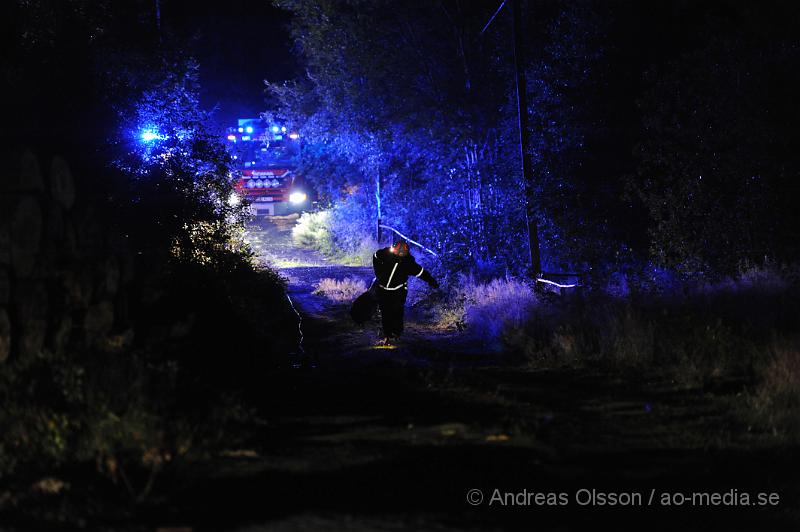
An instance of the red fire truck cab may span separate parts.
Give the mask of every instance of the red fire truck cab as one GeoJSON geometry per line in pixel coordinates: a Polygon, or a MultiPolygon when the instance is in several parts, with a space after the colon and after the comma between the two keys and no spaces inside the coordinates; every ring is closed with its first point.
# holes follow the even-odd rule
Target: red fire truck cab
{"type": "Polygon", "coordinates": [[[248,201],[253,215],[283,215],[303,211],[311,206],[312,192],[300,176],[295,173],[300,153],[299,134],[287,131],[286,127],[267,123],[260,119],[238,119],[238,125],[227,129],[226,143],[234,160],[234,167],[238,177],[235,186],[235,199],[248,201]]]}

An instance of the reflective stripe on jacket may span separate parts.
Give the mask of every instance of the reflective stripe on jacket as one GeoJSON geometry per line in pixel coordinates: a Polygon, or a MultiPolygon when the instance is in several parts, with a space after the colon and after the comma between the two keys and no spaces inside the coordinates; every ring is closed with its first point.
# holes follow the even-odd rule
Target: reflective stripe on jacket
{"type": "Polygon", "coordinates": [[[410,276],[414,276],[420,278],[430,284],[433,282],[433,277],[423,267],[419,265],[411,254],[401,257],[391,252],[389,247],[378,250],[373,256],[373,267],[378,285],[385,290],[396,290],[407,287],[407,281],[410,276]]]}

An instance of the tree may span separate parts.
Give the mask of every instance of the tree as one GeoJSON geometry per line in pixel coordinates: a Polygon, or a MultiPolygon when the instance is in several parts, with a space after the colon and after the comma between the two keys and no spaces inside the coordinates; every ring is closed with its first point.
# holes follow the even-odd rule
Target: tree
{"type": "Polygon", "coordinates": [[[745,261],[761,263],[764,259],[797,259],[797,189],[789,184],[800,172],[796,150],[791,148],[794,136],[791,125],[799,118],[794,94],[788,88],[798,86],[797,71],[800,61],[796,47],[780,42],[764,42],[750,34],[730,39],[715,39],[702,49],[684,55],[664,68],[650,71],[652,85],[641,101],[644,128],[637,152],[639,165],[631,184],[646,206],[650,215],[651,253],[660,264],[691,274],[724,274],[733,272],[745,261]]]}
{"type": "MultiPolygon", "coordinates": [[[[272,112],[299,126],[306,145],[304,171],[335,202],[343,203],[353,216],[363,220],[363,211],[377,212],[376,185],[379,179],[383,220],[435,249],[447,264],[457,269],[487,263],[499,273],[509,269],[520,273],[528,266],[523,184],[518,162],[519,150],[513,92],[511,44],[502,28],[480,35],[480,29],[492,13],[479,4],[458,1],[418,2],[312,2],[301,0],[281,0],[275,3],[293,13],[293,35],[307,64],[307,80],[284,86],[268,85],[277,101],[272,112]],[[341,167],[358,171],[342,177],[341,167]]],[[[529,84],[534,145],[529,147],[538,161],[536,194],[549,194],[547,201],[542,200],[543,216],[549,220],[553,240],[561,237],[560,223],[573,220],[553,214],[563,211],[563,197],[551,191],[551,184],[574,181],[567,160],[576,161],[581,147],[576,118],[565,117],[578,98],[565,95],[585,81],[586,64],[595,56],[589,55],[572,69],[556,67],[555,62],[579,58],[586,50],[576,43],[587,41],[589,16],[566,6],[535,19],[538,41],[527,43],[532,50],[529,84]],[[542,53],[541,41],[551,47],[542,53]]],[[[563,242],[548,247],[553,257],[566,247],[563,242]]],[[[560,253],[561,263],[576,255],[560,253]]]]}
{"type": "Polygon", "coordinates": [[[199,107],[198,65],[190,56],[163,53],[159,70],[149,70],[134,93],[132,101],[118,104],[119,124],[116,145],[119,154],[114,164],[129,178],[131,202],[147,222],[133,229],[132,234],[141,235],[149,249],[170,250],[179,257],[206,260],[211,257],[228,255],[213,252],[230,244],[238,224],[243,222],[244,211],[240,205],[228,201],[233,189],[232,161],[221,140],[221,134],[210,127],[210,114],[199,107]]]}

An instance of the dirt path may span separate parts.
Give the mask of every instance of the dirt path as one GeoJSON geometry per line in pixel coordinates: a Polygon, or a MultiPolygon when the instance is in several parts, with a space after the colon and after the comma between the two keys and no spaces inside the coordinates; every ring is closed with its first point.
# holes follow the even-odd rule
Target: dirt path
{"type": "Polygon", "coordinates": [[[431,332],[413,311],[409,317],[409,331],[399,349],[380,349],[375,346],[376,327],[356,328],[349,319],[346,305],[335,305],[311,292],[321,277],[371,279],[370,269],[333,265],[315,253],[293,249],[287,236],[292,221],[276,220],[251,230],[251,237],[259,252],[278,266],[289,279],[289,294],[303,318],[304,348],[308,359],[297,369],[265,379],[262,406],[265,422],[247,447],[213,459],[174,503],[175,515],[191,515],[195,529],[265,530],[608,530],[688,530],[797,530],[797,485],[793,477],[800,460],[793,449],[774,450],[735,440],[728,416],[712,390],[674,390],[669,383],[614,380],[605,375],[575,370],[533,370],[503,361],[462,336],[431,332]],[[666,493],[731,493],[779,492],[785,503],[767,509],[757,506],[669,507],[659,504],[666,493]],[[594,491],[644,497],[634,506],[582,505],[594,491]],[[543,505],[517,506],[527,492],[545,494],[543,505]],[[482,490],[483,501],[473,506],[466,497],[472,489],[482,490]],[[518,499],[490,503],[496,489],[518,499]],[[567,503],[547,506],[546,501],[567,503]]]}

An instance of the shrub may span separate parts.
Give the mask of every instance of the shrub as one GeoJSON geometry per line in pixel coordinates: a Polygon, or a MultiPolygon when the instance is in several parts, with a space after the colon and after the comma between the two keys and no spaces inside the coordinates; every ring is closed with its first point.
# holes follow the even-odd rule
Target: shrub
{"type": "Polygon", "coordinates": [[[380,246],[361,224],[347,219],[341,209],[334,209],[302,214],[292,231],[293,241],[295,245],[319,251],[329,259],[342,264],[356,266],[370,266],[372,255],[380,246]]]}
{"type": "Polygon", "coordinates": [[[374,252],[382,246],[375,240],[374,229],[374,213],[363,206],[352,201],[347,200],[333,209],[331,217],[331,231],[336,249],[340,255],[339,259],[348,264],[363,266],[371,266],[371,258],[374,252]]]}
{"type": "Polygon", "coordinates": [[[292,238],[295,245],[319,251],[325,254],[329,254],[333,253],[333,243],[330,228],[330,211],[320,211],[316,212],[309,212],[303,213],[297,221],[292,230],[292,238]]]}
{"type": "Polygon", "coordinates": [[[6,362],[0,375],[0,479],[5,481],[47,474],[65,464],[95,463],[97,472],[111,480],[135,501],[148,497],[160,472],[175,458],[193,449],[204,451],[231,444],[231,437],[243,432],[229,429],[247,410],[246,393],[260,393],[263,373],[279,365],[286,354],[296,346],[296,322],[284,299],[284,281],[272,270],[255,271],[246,256],[236,251],[216,249],[212,260],[195,261],[193,257],[173,257],[165,267],[140,280],[144,292],[154,294],[136,308],[131,324],[139,342],[119,347],[77,343],[62,355],[45,350],[35,357],[17,357],[6,362]]]}

